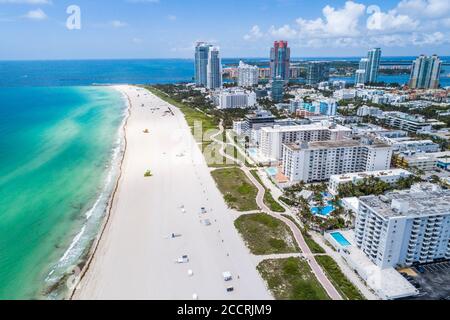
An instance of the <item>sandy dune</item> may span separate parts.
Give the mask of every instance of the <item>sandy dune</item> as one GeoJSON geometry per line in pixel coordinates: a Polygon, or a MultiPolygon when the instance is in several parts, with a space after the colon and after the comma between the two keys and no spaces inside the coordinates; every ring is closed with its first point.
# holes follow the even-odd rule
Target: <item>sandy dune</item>
{"type": "Polygon", "coordinates": [[[232,213],[227,207],[211,176],[200,151],[196,145],[182,114],[179,110],[144,90],[129,86],[118,86],[117,89],[128,95],[131,101],[131,113],[126,130],[128,145],[123,164],[123,173],[111,212],[111,217],[90,267],[74,295],[75,299],[191,299],[195,293],[201,299],[272,299],[256,269],[249,253],[234,227],[232,213]],[[226,283],[221,276],[224,271],[230,271],[234,277],[232,282],[226,283]],[[174,261],[183,255],[189,255],[190,263],[178,264],[174,261]],[[147,169],[152,171],[153,177],[144,179],[144,174],[147,169]],[[201,223],[201,219],[209,219],[213,225],[207,226],[201,223]],[[236,289],[233,293],[227,293],[226,288],[231,285],[236,289]],[[181,234],[177,239],[168,238],[171,233],[181,234]],[[207,208],[208,214],[201,215],[201,207],[207,208]],[[187,275],[189,270],[193,270],[194,276],[187,275]],[[165,113],[170,107],[174,114],[165,113]],[[142,133],[149,128],[149,134],[142,133]]]}

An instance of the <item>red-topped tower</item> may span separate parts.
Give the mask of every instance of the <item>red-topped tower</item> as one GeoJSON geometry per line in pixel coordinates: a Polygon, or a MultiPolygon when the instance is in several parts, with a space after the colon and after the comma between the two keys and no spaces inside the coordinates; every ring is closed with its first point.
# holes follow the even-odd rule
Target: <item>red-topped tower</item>
{"type": "Polygon", "coordinates": [[[287,41],[280,40],[282,41],[275,41],[273,48],[271,48],[270,58],[271,60],[270,64],[271,72],[271,78],[274,79],[280,77],[282,80],[287,81],[289,80],[290,60],[290,49],[287,41]]]}

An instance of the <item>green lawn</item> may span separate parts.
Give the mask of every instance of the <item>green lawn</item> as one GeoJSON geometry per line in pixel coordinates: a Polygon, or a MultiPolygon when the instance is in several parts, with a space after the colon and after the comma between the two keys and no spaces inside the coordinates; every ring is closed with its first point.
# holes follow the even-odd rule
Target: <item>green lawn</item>
{"type": "Polygon", "coordinates": [[[316,260],[321,266],[324,270],[330,280],[345,299],[352,300],[365,300],[365,298],[360,292],[347,278],[342,272],[337,264],[331,257],[327,256],[316,256],[316,260]]]}
{"type": "Polygon", "coordinates": [[[312,239],[310,235],[306,234],[304,230],[300,226],[294,218],[288,215],[282,215],[294,223],[295,223],[298,228],[298,229],[302,231],[302,234],[305,240],[305,241],[313,254],[325,254],[326,252],[323,248],[312,239]]]}
{"type": "Polygon", "coordinates": [[[257,170],[251,170],[251,173],[260,184],[265,188],[264,203],[274,212],[283,213],[286,211],[284,207],[279,204],[273,197],[269,189],[265,187],[265,186],[257,173],[257,170]]]}
{"type": "Polygon", "coordinates": [[[306,261],[296,258],[287,258],[289,259],[266,260],[260,263],[257,268],[263,278],[266,282],[271,292],[277,300],[329,300],[329,298],[325,291],[315,277],[306,261]]]}
{"type": "Polygon", "coordinates": [[[241,235],[252,253],[256,255],[281,254],[288,253],[299,253],[300,251],[289,227],[281,221],[268,215],[263,213],[258,214],[244,215],[238,218],[235,222],[235,226],[241,235]]]}
{"type": "Polygon", "coordinates": [[[243,212],[248,211],[253,211],[259,209],[256,202],[257,189],[250,181],[242,170],[238,168],[228,168],[224,169],[220,169],[216,170],[211,173],[216,182],[217,186],[224,196],[224,198],[229,207],[243,212]]]}

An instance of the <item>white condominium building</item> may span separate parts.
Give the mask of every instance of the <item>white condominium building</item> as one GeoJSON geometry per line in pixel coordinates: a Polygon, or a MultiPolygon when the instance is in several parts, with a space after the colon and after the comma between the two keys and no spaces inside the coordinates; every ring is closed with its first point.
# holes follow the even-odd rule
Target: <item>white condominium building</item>
{"type": "Polygon", "coordinates": [[[259,68],[256,66],[249,65],[244,63],[241,60],[238,69],[238,85],[241,87],[251,87],[257,85],[258,85],[259,77],[259,68]]]}
{"type": "Polygon", "coordinates": [[[261,155],[269,159],[276,161],[282,159],[283,143],[322,141],[333,140],[340,140],[349,136],[353,132],[349,128],[326,121],[321,121],[323,122],[305,125],[283,126],[264,127],[260,129],[259,136],[260,145],[259,147],[261,155]]]}
{"type": "Polygon", "coordinates": [[[255,92],[238,89],[229,89],[223,90],[214,95],[213,100],[219,109],[227,109],[246,108],[250,108],[255,106],[257,101],[255,92]]]}
{"type": "Polygon", "coordinates": [[[400,266],[410,266],[416,263],[429,263],[439,259],[450,259],[450,190],[443,191],[419,192],[412,191],[391,193],[384,196],[373,196],[361,197],[359,203],[359,210],[356,221],[355,240],[358,247],[377,265],[381,268],[386,268],[400,266]]]}
{"type": "Polygon", "coordinates": [[[308,183],[324,181],[329,180],[332,175],[336,175],[348,173],[383,170],[390,169],[392,154],[392,147],[380,142],[363,142],[347,139],[332,141],[293,143],[284,144],[283,149],[282,172],[292,183],[302,181],[308,183]]]}
{"type": "Polygon", "coordinates": [[[350,183],[355,184],[368,178],[375,178],[380,180],[389,184],[394,184],[402,178],[406,178],[412,175],[409,171],[402,169],[390,169],[392,170],[371,171],[356,173],[350,173],[346,174],[334,175],[330,177],[329,188],[330,192],[335,195],[339,194],[339,190],[340,186],[350,183]]]}
{"type": "Polygon", "coordinates": [[[391,112],[384,112],[383,114],[385,123],[393,127],[410,132],[419,133],[425,131],[431,131],[432,126],[424,117],[415,115],[410,115],[405,113],[393,111],[391,112]]]}

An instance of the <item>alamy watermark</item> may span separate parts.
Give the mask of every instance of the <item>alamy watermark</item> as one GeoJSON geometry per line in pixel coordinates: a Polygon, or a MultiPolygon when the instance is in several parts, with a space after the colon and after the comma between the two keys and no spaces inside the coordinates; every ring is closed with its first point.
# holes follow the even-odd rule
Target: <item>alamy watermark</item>
{"type": "Polygon", "coordinates": [[[67,7],[66,12],[69,15],[66,21],[66,26],[68,30],[80,30],[81,28],[81,10],[79,6],[75,5],[71,5],[67,7]]]}

